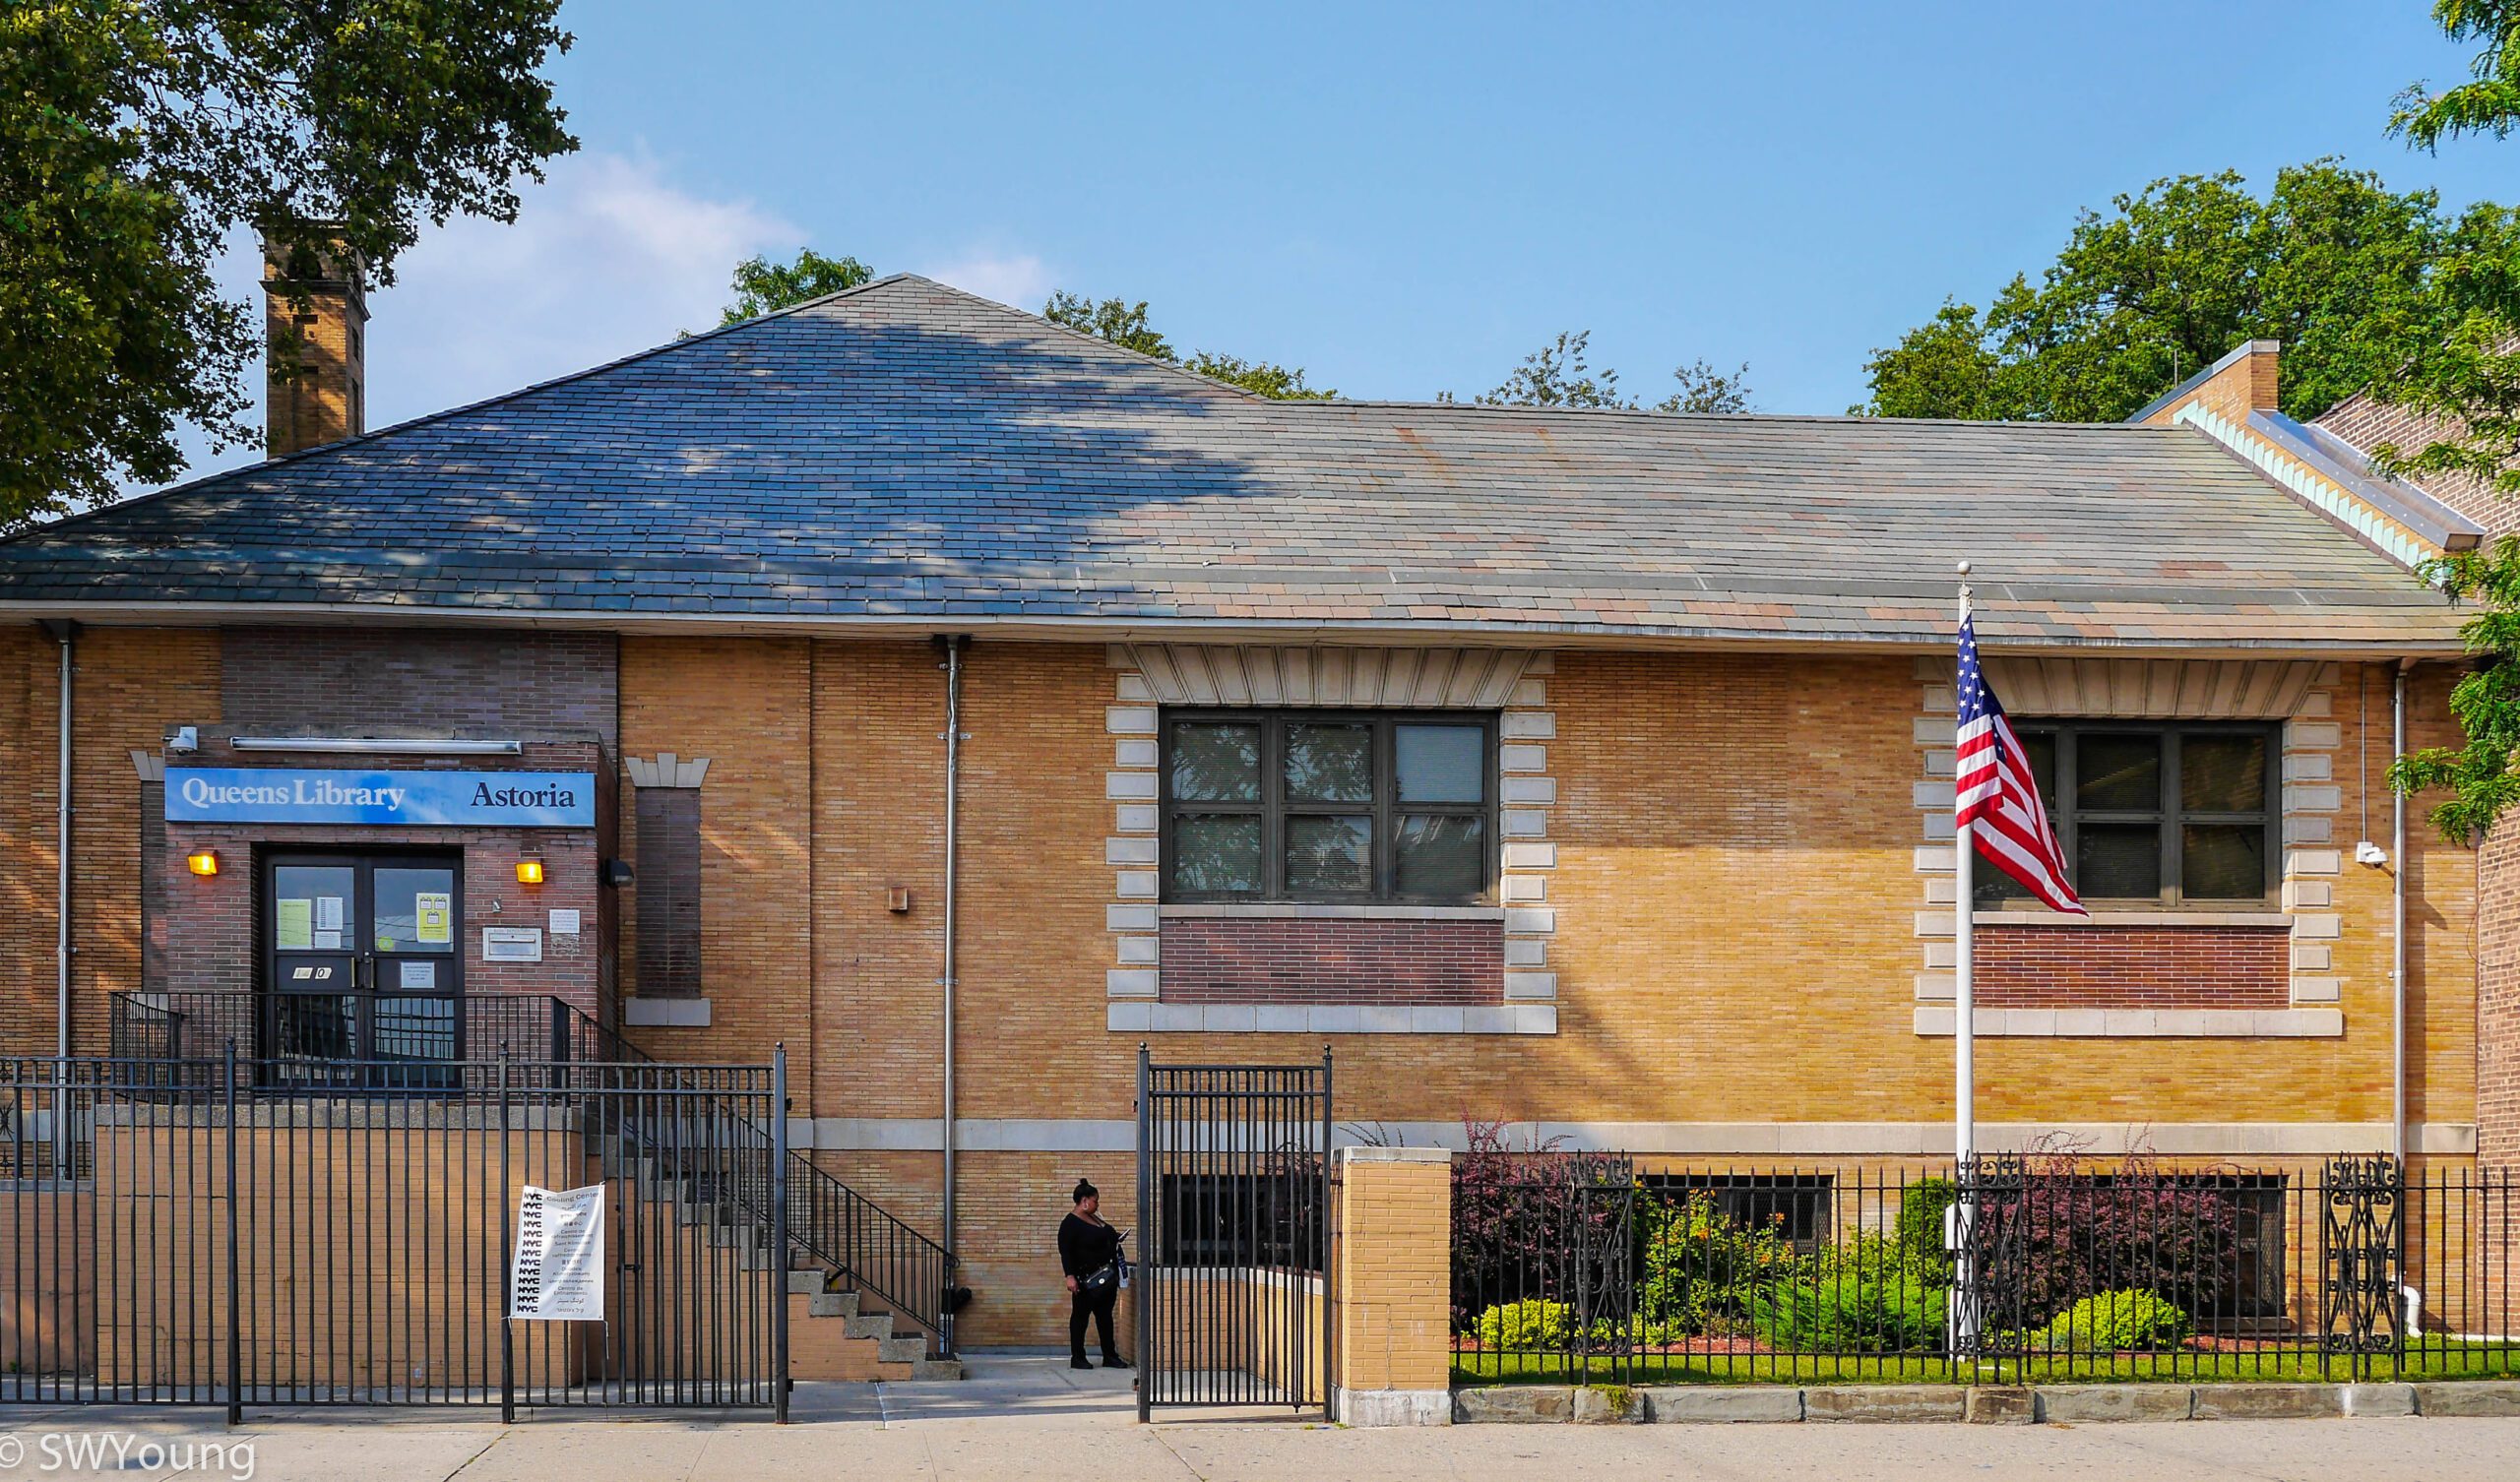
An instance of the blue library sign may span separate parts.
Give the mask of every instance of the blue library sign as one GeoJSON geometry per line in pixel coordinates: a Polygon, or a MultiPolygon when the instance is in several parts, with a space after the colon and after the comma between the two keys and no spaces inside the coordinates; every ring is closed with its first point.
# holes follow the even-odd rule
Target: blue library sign
{"type": "Polygon", "coordinates": [[[169,768],[165,772],[164,817],[167,822],[199,822],[573,828],[594,827],[594,775],[590,772],[169,768]]]}

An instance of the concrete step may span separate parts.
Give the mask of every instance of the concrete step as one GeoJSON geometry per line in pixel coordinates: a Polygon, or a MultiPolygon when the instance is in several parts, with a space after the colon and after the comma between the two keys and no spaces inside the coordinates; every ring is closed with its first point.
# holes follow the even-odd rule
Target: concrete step
{"type": "Polygon", "coordinates": [[[853,1319],[859,1316],[857,1294],[850,1292],[818,1292],[807,1297],[807,1316],[817,1319],[853,1319]]]}
{"type": "Polygon", "coordinates": [[[888,1339],[896,1336],[892,1317],[888,1314],[862,1314],[852,1313],[845,1318],[847,1335],[853,1338],[888,1339]]]}
{"type": "Polygon", "coordinates": [[[792,1294],[814,1295],[823,1293],[828,1280],[828,1274],[818,1267],[799,1268],[791,1267],[788,1272],[787,1291],[792,1294]]]}
{"type": "Polygon", "coordinates": [[[913,1363],[911,1379],[914,1381],[960,1381],[965,1377],[962,1363],[956,1358],[921,1359],[913,1363]]]}
{"type": "Polygon", "coordinates": [[[923,1335],[885,1337],[878,1341],[877,1354],[879,1362],[915,1364],[928,1358],[927,1338],[923,1335]]]}

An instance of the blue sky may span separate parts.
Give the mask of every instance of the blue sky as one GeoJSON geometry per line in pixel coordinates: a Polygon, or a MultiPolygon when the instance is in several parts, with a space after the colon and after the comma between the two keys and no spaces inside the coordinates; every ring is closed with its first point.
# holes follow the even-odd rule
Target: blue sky
{"type": "Polygon", "coordinates": [[[2078,211],[2164,174],[2235,167],[2262,184],[2283,163],[2336,154],[2404,187],[2435,185],[2450,205],[2520,194],[2520,144],[2463,143],[2426,157],[2383,136],[2389,97],[2410,81],[2454,79],[2469,61],[2416,0],[2063,4],[987,6],[575,0],[562,13],[579,41],[555,75],[584,153],[555,164],[514,227],[464,221],[429,236],[371,304],[370,403],[376,425],[508,390],[713,324],[734,259],[805,246],[944,278],[1033,309],[1052,286],[1146,299],[1175,344],[1282,360],[1352,396],[1412,399],[1485,389],[1559,329],[1592,329],[1596,358],[1649,398],[1680,361],[1747,362],[1759,410],[1835,413],[1861,397],[1861,361],[1951,294],[1975,300],[2054,257],[2078,211]]]}

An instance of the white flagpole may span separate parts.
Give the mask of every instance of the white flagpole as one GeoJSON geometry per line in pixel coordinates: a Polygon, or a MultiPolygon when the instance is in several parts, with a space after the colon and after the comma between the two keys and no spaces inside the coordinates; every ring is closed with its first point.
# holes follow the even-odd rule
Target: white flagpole
{"type": "MultiPolygon", "coordinates": [[[[1949,1306],[1953,1354],[1957,1357],[1975,1350],[1980,1317],[1974,1310],[1973,1234],[1976,1190],[1967,1175],[1975,1150],[1974,1108],[1974,844],[1972,824],[1958,821],[1955,830],[1955,1178],[1962,1196],[1953,1207],[1954,1288],[1949,1306]]],[[[1971,616],[1970,562],[1959,562],[1959,619],[1964,626],[1971,616]]]]}
{"type": "MultiPolygon", "coordinates": [[[[1974,853],[1972,825],[1961,821],[1955,829],[1955,1010],[1956,1053],[1955,1076],[1955,1154],[1964,1165],[1974,1152],[1974,1032],[1973,929],[1974,853]]],[[[1959,617],[1964,626],[1971,616],[1970,562],[1959,562],[1959,617]]]]}

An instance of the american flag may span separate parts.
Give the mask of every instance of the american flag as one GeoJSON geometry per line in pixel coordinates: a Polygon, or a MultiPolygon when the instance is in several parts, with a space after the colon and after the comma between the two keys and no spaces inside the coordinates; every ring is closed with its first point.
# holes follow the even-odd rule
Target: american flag
{"type": "Polygon", "coordinates": [[[1964,617],[1959,637],[1956,817],[1960,826],[1970,826],[1978,851],[2050,907],[2069,914],[2089,915],[2066,879],[2065,861],[2039,794],[2029,756],[1982,673],[1974,632],[1974,617],[1964,617]]]}

